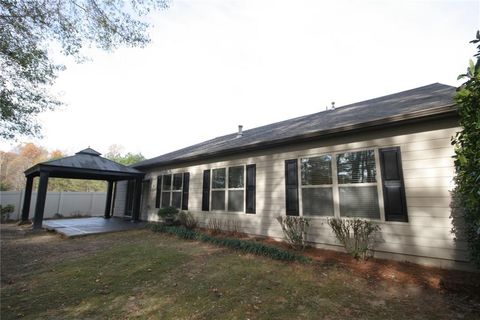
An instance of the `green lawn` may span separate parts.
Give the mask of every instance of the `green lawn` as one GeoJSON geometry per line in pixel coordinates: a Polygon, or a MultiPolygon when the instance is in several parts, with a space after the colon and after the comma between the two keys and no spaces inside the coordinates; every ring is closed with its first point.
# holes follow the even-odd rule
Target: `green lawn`
{"type": "Polygon", "coordinates": [[[205,244],[183,240],[145,230],[140,230],[68,240],[62,239],[56,235],[44,234],[21,236],[11,233],[2,232],[2,267],[1,320],[23,317],[27,319],[107,318],[178,319],[341,319],[352,318],[379,319],[427,319],[478,318],[478,300],[459,294],[444,293],[437,290],[387,281],[372,281],[356,275],[340,265],[323,265],[317,262],[308,264],[278,262],[262,257],[243,254],[205,244]]]}

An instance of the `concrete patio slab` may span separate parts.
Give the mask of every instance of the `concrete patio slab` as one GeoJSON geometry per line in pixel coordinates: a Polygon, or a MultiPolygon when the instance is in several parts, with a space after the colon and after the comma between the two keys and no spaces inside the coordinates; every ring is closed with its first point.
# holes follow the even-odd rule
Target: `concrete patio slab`
{"type": "Polygon", "coordinates": [[[108,219],[101,217],[90,217],[88,218],[60,219],[44,220],[42,226],[44,228],[50,231],[54,231],[68,238],[84,236],[88,235],[124,231],[128,230],[144,228],[146,224],[145,222],[133,222],[115,217],[108,219]]]}

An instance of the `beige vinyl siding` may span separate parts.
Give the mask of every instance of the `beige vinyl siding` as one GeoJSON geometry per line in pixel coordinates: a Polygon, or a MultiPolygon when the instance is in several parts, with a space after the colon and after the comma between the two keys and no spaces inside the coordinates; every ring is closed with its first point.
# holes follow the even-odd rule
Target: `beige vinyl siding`
{"type": "MultiPolygon", "coordinates": [[[[156,181],[157,176],[165,173],[190,172],[189,211],[195,214],[202,223],[207,224],[209,218],[232,219],[239,220],[241,231],[251,234],[268,236],[279,239],[284,238],[281,229],[275,218],[279,215],[285,215],[285,173],[284,160],[294,159],[328,153],[397,146],[401,148],[402,161],[407,201],[409,223],[377,220],[382,229],[376,252],[377,256],[448,267],[462,267],[468,256],[465,241],[455,240],[455,235],[451,233],[452,225],[450,215],[450,191],[454,186],[453,179],[454,175],[453,148],[449,142],[458,129],[454,120],[446,119],[421,123],[353,135],[349,137],[333,138],[262,151],[251,152],[240,155],[211,160],[204,163],[199,162],[173,167],[158,168],[148,172],[146,178],[156,181]],[[256,163],[256,214],[222,212],[201,212],[203,173],[205,169],[229,167],[256,163]]],[[[342,250],[323,217],[313,217],[308,239],[316,246],[342,250]]],[[[148,211],[148,219],[156,219],[156,208],[148,211]]],[[[155,183],[152,187],[151,203],[150,207],[154,208],[155,183]]]]}

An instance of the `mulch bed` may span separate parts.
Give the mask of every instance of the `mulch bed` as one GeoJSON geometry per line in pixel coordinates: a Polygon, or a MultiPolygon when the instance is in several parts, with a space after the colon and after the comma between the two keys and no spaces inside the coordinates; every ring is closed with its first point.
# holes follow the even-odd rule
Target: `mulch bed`
{"type": "MultiPolygon", "coordinates": [[[[358,275],[371,280],[375,279],[392,281],[400,283],[411,284],[442,290],[453,292],[462,292],[480,296],[480,272],[471,272],[459,270],[452,270],[420,265],[408,262],[404,262],[374,258],[363,261],[357,260],[345,253],[337,251],[310,247],[304,250],[303,254],[324,265],[333,265],[352,270],[358,275]]],[[[290,249],[289,244],[270,238],[266,238],[261,240],[272,245],[279,246],[286,249],[290,249]]]]}
{"type": "MultiPolygon", "coordinates": [[[[366,261],[359,261],[347,254],[342,252],[331,250],[308,247],[301,254],[309,257],[323,266],[332,267],[334,266],[354,271],[357,276],[360,276],[370,281],[383,280],[392,281],[398,283],[409,284],[452,292],[460,292],[472,295],[480,296],[480,272],[471,272],[459,270],[452,270],[426,266],[412,263],[381,259],[375,258],[371,258],[366,261]]],[[[213,235],[221,237],[234,237],[244,239],[251,239],[282,248],[288,250],[292,250],[288,243],[279,241],[268,237],[254,237],[237,232],[218,232],[213,235]]],[[[201,231],[212,234],[210,229],[201,228],[201,231]]]]}

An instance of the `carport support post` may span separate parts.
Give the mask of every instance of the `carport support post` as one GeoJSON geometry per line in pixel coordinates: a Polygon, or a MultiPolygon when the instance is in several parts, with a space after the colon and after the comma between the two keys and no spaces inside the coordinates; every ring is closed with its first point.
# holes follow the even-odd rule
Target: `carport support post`
{"type": "Polygon", "coordinates": [[[35,210],[33,229],[41,229],[43,220],[45,206],[49,176],[49,172],[41,171],[40,174],[40,178],[36,203],[35,210]]]}
{"type": "Polygon", "coordinates": [[[141,198],[142,182],[142,178],[137,178],[135,179],[134,198],[132,220],[135,222],[139,221],[140,207],[141,198]]]}
{"type": "Polygon", "coordinates": [[[33,181],[34,177],[32,176],[27,176],[24,198],[22,210],[21,222],[25,222],[28,221],[29,217],[31,198],[33,186],[33,181]]]}
{"type": "Polygon", "coordinates": [[[106,203],[104,217],[105,219],[109,219],[111,216],[112,195],[113,191],[113,181],[108,181],[107,195],[106,199],[106,203]]]}

